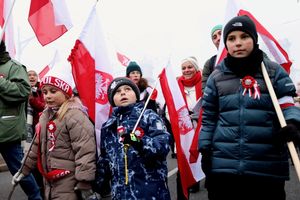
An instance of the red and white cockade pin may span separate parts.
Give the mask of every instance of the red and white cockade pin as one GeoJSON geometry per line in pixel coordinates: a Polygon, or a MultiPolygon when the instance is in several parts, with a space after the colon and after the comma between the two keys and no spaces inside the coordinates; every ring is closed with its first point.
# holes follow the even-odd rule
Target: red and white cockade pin
{"type": "Polygon", "coordinates": [[[55,143],[56,139],[54,133],[56,130],[56,123],[55,125],[54,121],[49,121],[47,124],[47,128],[49,132],[49,139],[51,143],[49,148],[49,152],[53,151],[54,147],[55,147],[55,143]]]}
{"type": "Polygon", "coordinates": [[[260,99],[260,91],[259,86],[256,80],[251,76],[245,76],[242,80],[242,86],[244,87],[243,96],[248,92],[249,93],[249,97],[253,97],[255,99],[260,99]],[[253,91],[254,89],[254,93],[253,91]]]}
{"type": "Polygon", "coordinates": [[[119,136],[119,142],[123,142],[124,140],[125,139],[121,136],[124,134],[125,134],[125,130],[124,126],[121,125],[117,127],[117,132],[119,136]]]}
{"type": "Polygon", "coordinates": [[[54,133],[56,130],[56,123],[55,125],[54,121],[49,121],[47,124],[48,131],[54,133]]]}
{"type": "Polygon", "coordinates": [[[137,138],[141,139],[144,135],[144,131],[141,127],[137,127],[135,131],[135,134],[137,138]]]}

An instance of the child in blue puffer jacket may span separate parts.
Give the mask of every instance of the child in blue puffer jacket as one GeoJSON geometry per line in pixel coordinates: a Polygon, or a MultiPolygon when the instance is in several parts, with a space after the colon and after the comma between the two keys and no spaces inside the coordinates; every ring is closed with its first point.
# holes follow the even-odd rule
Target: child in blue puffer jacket
{"type": "Polygon", "coordinates": [[[134,133],[132,132],[137,121],[145,105],[141,102],[136,102],[140,95],[138,87],[129,79],[124,77],[120,77],[113,80],[108,88],[108,95],[109,101],[113,108],[112,116],[103,124],[101,132],[101,151],[97,166],[97,187],[100,191],[108,174],[111,181],[112,193],[112,199],[123,200],[133,199],[170,200],[170,196],[167,184],[167,164],[166,160],[169,150],[169,144],[170,136],[165,127],[161,118],[153,110],[146,109],[142,116],[134,133]]]}

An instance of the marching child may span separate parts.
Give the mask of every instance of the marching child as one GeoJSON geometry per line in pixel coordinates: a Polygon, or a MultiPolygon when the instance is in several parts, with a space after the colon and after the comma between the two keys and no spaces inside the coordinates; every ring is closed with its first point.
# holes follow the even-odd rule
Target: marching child
{"type": "Polygon", "coordinates": [[[72,89],[67,79],[63,79],[53,76],[47,76],[42,81],[41,86],[44,97],[46,108],[40,117],[39,122],[36,128],[36,136],[32,147],[24,164],[24,167],[20,169],[18,173],[13,177],[12,182],[13,185],[18,182],[32,170],[37,166],[39,171],[43,175],[45,191],[45,199],[67,199],[71,200],[84,199],[92,195],[91,186],[91,182],[94,180],[96,167],[96,148],[94,134],[94,128],[88,117],[85,109],[80,100],[72,95],[72,89]]]}
{"type": "Polygon", "coordinates": [[[113,80],[108,88],[108,99],[113,109],[111,117],[103,124],[101,132],[101,154],[97,166],[97,185],[100,190],[104,180],[105,174],[109,173],[112,187],[112,200],[133,199],[147,199],[170,200],[170,196],[167,184],[167,165],[166,158],[169,151],[169,142],[170,136],[158,115],[150,109],[146,109],[139,122],[137,127],[133,133],[133,130],[144,107],[144,103],[136,100],[140,98],[139,88],[129,79],[124,77],[120,77],[113,80]]]}
{"type": "Polygon", "coordinates": [[[289,178],[289,166],[286,142],[292,141],[296,142],[300,141],[300,137],[298,129],[300,121],[300,110],[294,106],[293,99],[295,95],[295,87],[291,79],[280,65],[264,57],[263,51],[259,50],[257,32],[254,22],[247,16],[239,16],[231,19],[225,26],[223,32],[223,38],[225,46],[228,52],[227,56],[210,75],[204,92],[202,105],[203,109],[202,124],[198,145],[202,155],[202,169],[209,178],[207,183],[208,197],[211,200],[232,199],[230,200],[241,199],[247,200],[260,199],[286,200],[285,183],[289,178]],[[270,78],[288,126],[281,128],[261,70],[262,61],[263,62],[270,78]]]}

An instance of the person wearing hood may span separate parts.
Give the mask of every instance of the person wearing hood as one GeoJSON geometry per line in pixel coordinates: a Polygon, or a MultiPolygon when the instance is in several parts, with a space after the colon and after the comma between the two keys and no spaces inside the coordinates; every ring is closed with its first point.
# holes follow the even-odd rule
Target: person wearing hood
{"type": "Polygon", "coordinates": [[[264,57],[263,52],[259,49],[257,32],[254,22],[247,16],[239,16],[231,19],[224,27],[223,36],[224,43],[228,53],[226,57],[216,68],[208,80],[202,103],[203,112],[202,119],[202,126],[199,137],[198,148],[202,155],[202,168],[208,178],[207,188],[209,200],[230,199],[265,199],[282,200],[286,199],[285,188],[285,183],[289,178],[289,167],[287,141],[300,142],[299,124],[300,120],[300,110],[294,105],[293,98],[296,94],[295,86],[286,71],[278,64],[264,57]],[[287,123],[286,127],[281,128],[272,101],[262,74],[261,65],[262,61],[265,65],[287,123]]]}

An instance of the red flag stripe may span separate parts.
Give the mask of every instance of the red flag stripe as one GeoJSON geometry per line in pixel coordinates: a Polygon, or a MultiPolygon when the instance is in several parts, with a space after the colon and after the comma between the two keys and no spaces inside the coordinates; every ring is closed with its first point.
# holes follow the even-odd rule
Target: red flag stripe
{"type": "Polygon", "coordinates": [[[102,124],[109,118],[110,106],[107,96],[107,89],[112,79],[111,73],[112,71],[107,49],[104,33],[103,33],[101,21],[97,13],[96,7],[94,7],[91,12],[83,29],[78,40],[77,40],[68,60],[71,61],[73,77],[80,96],[85,106],[87,106],[90,118],[95,122],[95,126],[97,147],[97,151],[100,152],[100,137],[102,124]]]}
{"type": "Polygon", "coordinates": [[[5,19],[4,16],[4,0],[1,0],[0,3],[0,26],[3,27],[5,19]]]}
{"type": "Polygon", "coordinates": [[[95,61],[94,59],[84,45],[80,40],[76,40],[75,46],[74,47],[69,58],[72,68],[72,72],[75,84],[78,91],[80,95],[82,101],[85,106],[87,106],[89,115],[91,119],[95,122],[95,92],[91,92],[96,90],[95,89],[95,61]]]}
{"type": "Polygon", "coordinates": [[[123,66],[127,67],[130,61],[130,59],[124,55],[118,52],[117,53],[117,57],[119,61],[123,66]]]}
{"type": "Polygon", "coordinates": [[[38,75],[40,80],[48,73],[50,69],[49,65],[48,64],[39,74],[40,75],[38,75]]]}
{"type": "Polygon", "coordinates": [[[187,109],[182,96],[177,82],[174,77],[170,73],[167,77],[166,69],[164,69],[160,75],[160,82],[164,97],[165,98],[170,117],[170,121],[172,125],[172,131],[174,135],[177,152],[177,158],[179,171],[182,172],[181,177],[181,181],[184,194],[187,198],[188,194],[188,188],[205,176],[202,172],[199,158],[197,163],[193,163],[189,162],[190,158],[190,152],[193,141],[195,135],[192,127],[185,129],[185,125],[181,122],[187,123],[189,119],[191,125],[187,109]],[[173,77],[175,80],[169,80],[173,77]],[[181,112],[186,110],[187,112],[181,112]],[[175,95],[177,99],[173,96],[175,95]]]}
{"type": "Polygon", "coordinates": [[[250,17],[254,22],[256,26],[257,30],[258,33],[266,36],[266,37],[266,38],[263,37],[262,38],[266,44],[272,54],[276,60],[280,64],[285,64],[281,66],[285,67],[284,68],[288,73],[290,72],[290,68],[292,64],[293,63],[289,60],[289,56],[288,55],[278,42],[271,34],[271,33],[267,31],[257,19],[249,12],[245,10],[241,9],[238,14],[239,16],[242,15],[246,15],[250,17]],[[285,60],[284,63],[281,62],[281,57],[277,54],[280,53],[284,56],[285,60]],[[275,43],[276,47],[276,48],[271,45],[270,44],[270,40],[275,43]],[[269,40],[265,39],[267,38],[269,40]]]}
{"type": "MultiPolygon", "coordinates": [[[[28,20],[38,40],[42,46],[44,46],[52,42],[60,37],[66,32],[68,31],[67,27],[64,25],[56,25],[55,23],[55,19],[54,8],[52,3],[51,0],[31,0],[30,8],[29,13],[28,20]]],[[[68,16],[64,16],[68,18],[70,17],[68,16]]]]}

